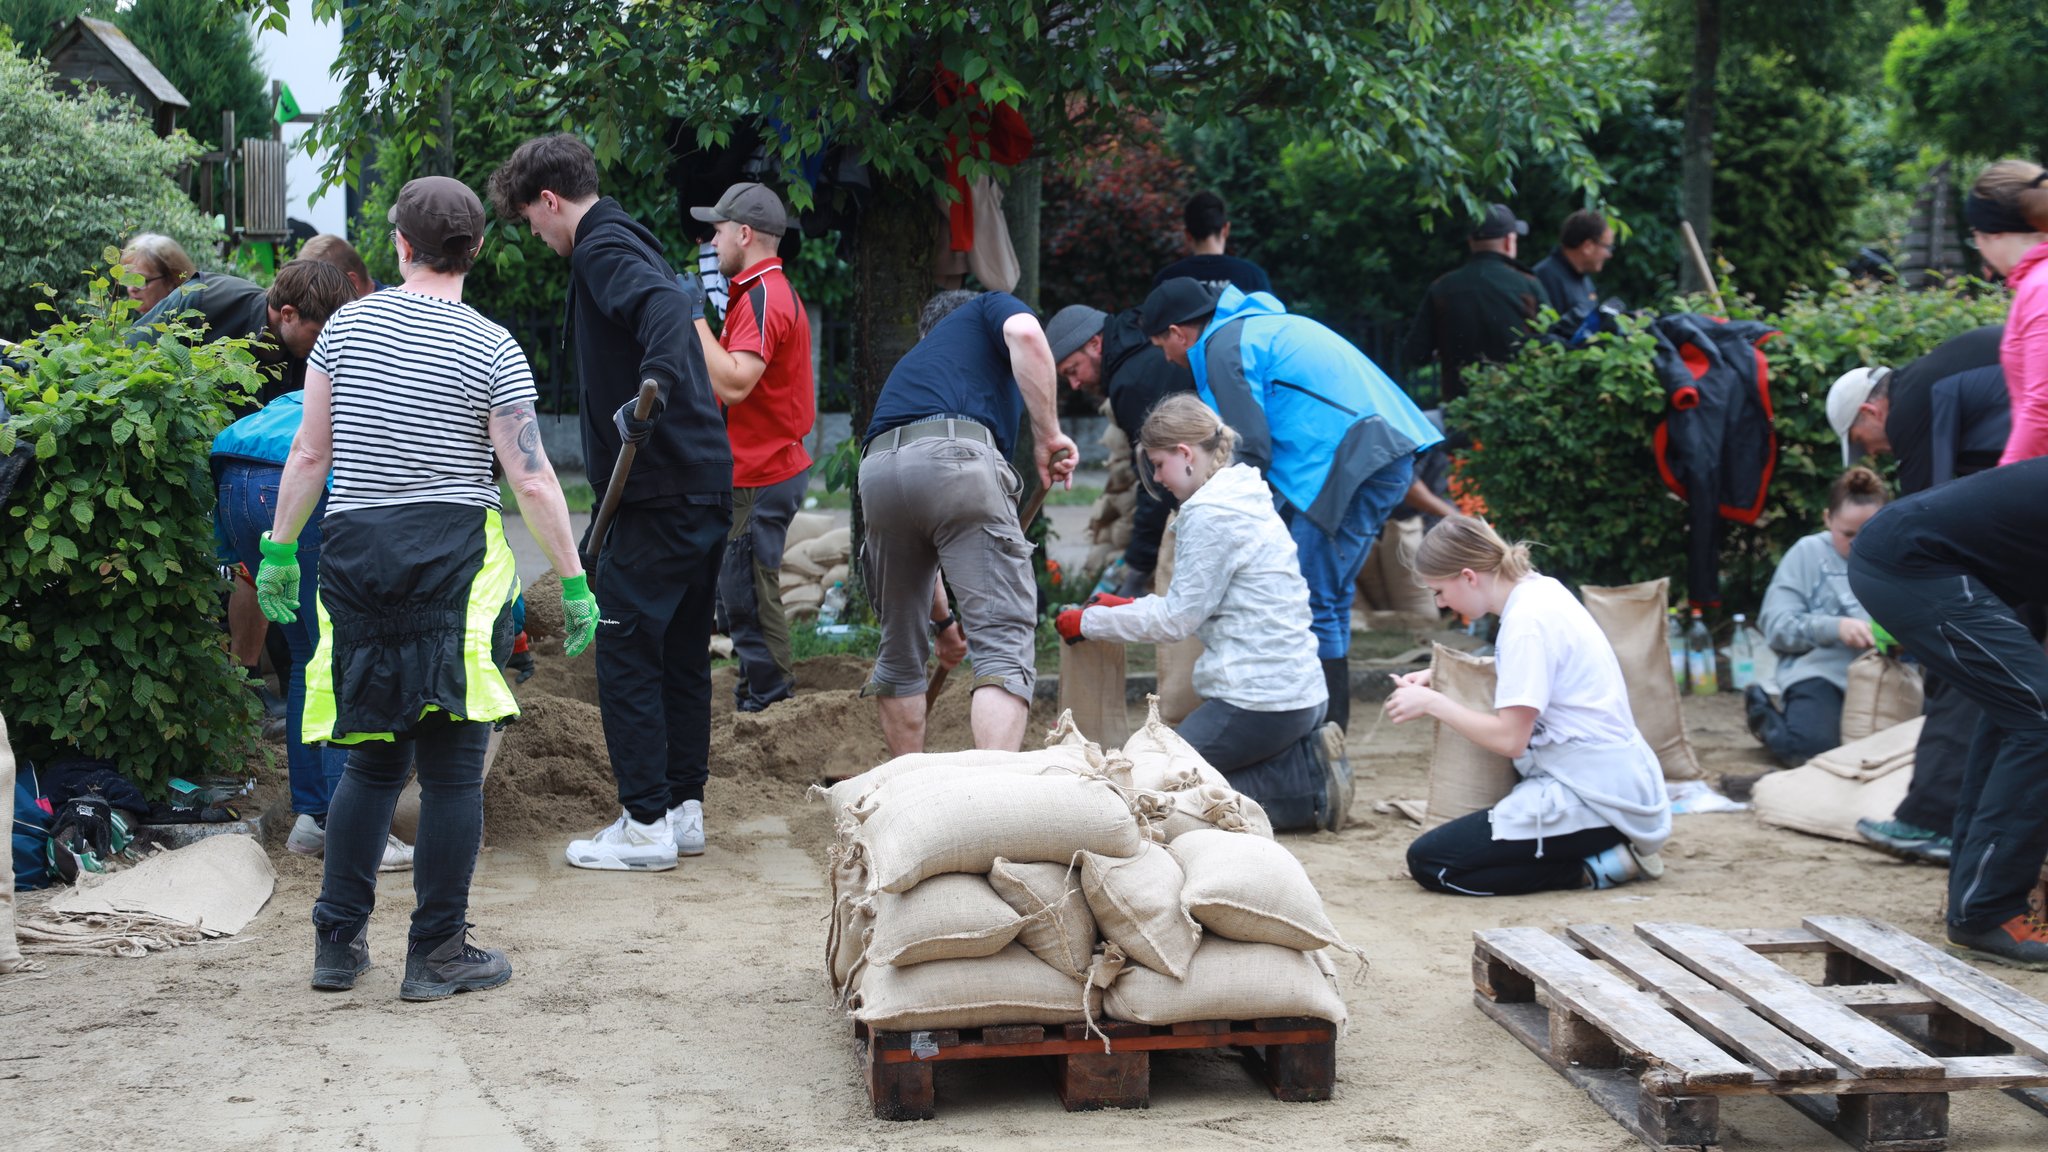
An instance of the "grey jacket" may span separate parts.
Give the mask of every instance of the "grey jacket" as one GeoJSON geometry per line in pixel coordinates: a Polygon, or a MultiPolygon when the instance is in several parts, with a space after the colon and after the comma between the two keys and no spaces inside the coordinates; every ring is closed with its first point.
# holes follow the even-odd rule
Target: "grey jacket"
{"type": "Polygon", "coordinates": [[[1845,616],[1868,622],[1870,618],[1849,586],[1845,559],[1836,553],[1826,530],[1801,538],[1784,556],[1765,594],[1759,621],[1769,645],[1779,657],[1776,678],[1780,690],[1805,679],[1824,678],[1838,688],[1846,688],[1846,667],[1860,652],[1840,643],[1839,622],[1845,616]]]}
{"type": "Polygon", "coordinates": [[[1290,534],[1275,510],[1272,493],[1256,468],[1241,463],[1217,472],[1183,505],[1177,525],[1172,581],[1165,595],[1148,595],[1124,606],[1087,608],[1083,615],[1082,634],[1089,639],[1169,643],[1199,634],[1206,647],[1192,671],[1193,687],[1204,700],[1220,700],[1251,711],[1270,712],[1311,707],[1328,699],[1311,624],[1309,596],[1290,534]]]}

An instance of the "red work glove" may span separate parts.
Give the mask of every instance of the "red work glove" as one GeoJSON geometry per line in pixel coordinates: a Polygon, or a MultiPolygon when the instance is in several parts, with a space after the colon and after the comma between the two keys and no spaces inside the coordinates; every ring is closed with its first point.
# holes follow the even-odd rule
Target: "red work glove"
{"type": "Polygon", "coordinates": [[[1090,597],[1085,606],[1090,607],[1113,607],[1127,605],[1133,602],[1131,598],[1105,593],[1096,593],[1090,597]]]}
{"type": "Polygon", "coordinates": [[[1065,609],[1057,614],[1055,621],[1056,631],[1068,644],[1078,644],[1083,638],[1081,629],[1083,612],[1083,608],[1076,607],[1065,609]]]}

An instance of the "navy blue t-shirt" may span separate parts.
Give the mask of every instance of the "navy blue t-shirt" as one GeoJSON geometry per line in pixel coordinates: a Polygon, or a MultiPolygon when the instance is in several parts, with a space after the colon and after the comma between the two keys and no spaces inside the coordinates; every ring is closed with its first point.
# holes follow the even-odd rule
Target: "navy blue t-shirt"
{"type": "Polygon", "coordinates": [[[1152,285],[1156,287],[1169,279],[1185,277],[1207,282],[1227,280],[1244,292],[1272,291],[1268,277],[1264,270],[1251,261],[1225,254],[1199,254],[1182,258],[1168,265],[1156,274],[1152,285]]]}
{"type": "Polygon", "coordinates": [[[937,416],[965,416],[991,430],[999,451],[1008,458],[1024,413],[1023,399],[1012,372],[1003,326],[1015,314],[1031,315],[1031,309],[1015,296],[1002,292],[987,292],[953,310],[898,362],[883,386],[862,444],[892,429],[937,416]]]}

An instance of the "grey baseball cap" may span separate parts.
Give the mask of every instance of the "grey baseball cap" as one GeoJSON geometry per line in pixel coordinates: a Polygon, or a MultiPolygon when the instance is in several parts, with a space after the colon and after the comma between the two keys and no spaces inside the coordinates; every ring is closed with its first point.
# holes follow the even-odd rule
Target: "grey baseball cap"
{"type": "Polygon", "coordinates": [[[1046,325],[1045,330],[1055,363],[1065,360],[1103,330],[1107,316],[1103,311],[1083,304],[1073,304],[1060,309],[1046,325]]]}
{"type": "Polygon", "coordinates": [[[789,230],[789,217],[779,196],[761,183],[747,182],[730,186],[714,207],[692,207],[691,216],[696,220],[712,223],[731,221],[749,226],[757,232],[780,237],[789,230]]]}

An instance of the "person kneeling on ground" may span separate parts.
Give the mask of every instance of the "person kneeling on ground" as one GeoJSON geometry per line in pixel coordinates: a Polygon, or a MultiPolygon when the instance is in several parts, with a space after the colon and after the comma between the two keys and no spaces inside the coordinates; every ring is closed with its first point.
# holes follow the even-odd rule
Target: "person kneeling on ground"
{"type": "Polygon", "coordinates": [[[1802,538],[1786,552],[1765,594],[1759,619],[1768,642],[1778,658],[1776,679],[1782,696],[1782,709],[1774,705],[1762,687],[1753,683],[1744,691],[1749,730],[1786,766],[1793,767],[1840,744],[1840,724],[1849,665],[1860,652],[1875,645],[1868,615],[1849,586],[1847,560],[1855,536],[1888,499],[1883,479],[1867,468],[1853,466],[1831,485],[1823,530],[1802,538]]]}
{"type": "Polygon", "coordinates": [[[1151,464],[1150,474],[1181,502],[1173,579],[1168,593],[1132,600],[1106,595],[1057,616],[1056,629],[1070,643],[1088,640],[1170,643],[1198,633],[1206,646],[1193,671],[1194,686],[1204,701],[1177,729],[1202,757],[1265,809],[1275,829],[1341,826],[1350,789],[1349,767],[1342,758],[1342,730],[1324,722],[1328,695],[1317,653],[1307,584],[1302,576],[1288,529],[1275,510],[1271,492],[1256,467],[1232,463],[1237,434],[1196,397],[1181,393],[1162,400],[1144,421],[1138,446],[1151,464]]]}
{"type": "Polygon", "coordinates": [[[1432,890],[1469,895],[1509,895],[1556,889],[1602,888],[1663,873],[1658,852],[1672,832],[1670,805],[1657,758],[1637,731],[1617,657],[1589,613],[1561,583],[1532,570],[1526,544],[1508,544],[1484,521],[1461,515],[1447,518],[1424,536],[1413,567],[1443,606],[1470,618],[1497,613],[1495,714],[1462,706],[1430,687],[1430,669],[1399,677],[1384,710],[1397,724],[1431,716],[1485,750],[1512,758],[1521,781],[1490,810],[1468,814],[1422,834],[1408,849],[1408,869],[1417,882],[1432,890]]]}

